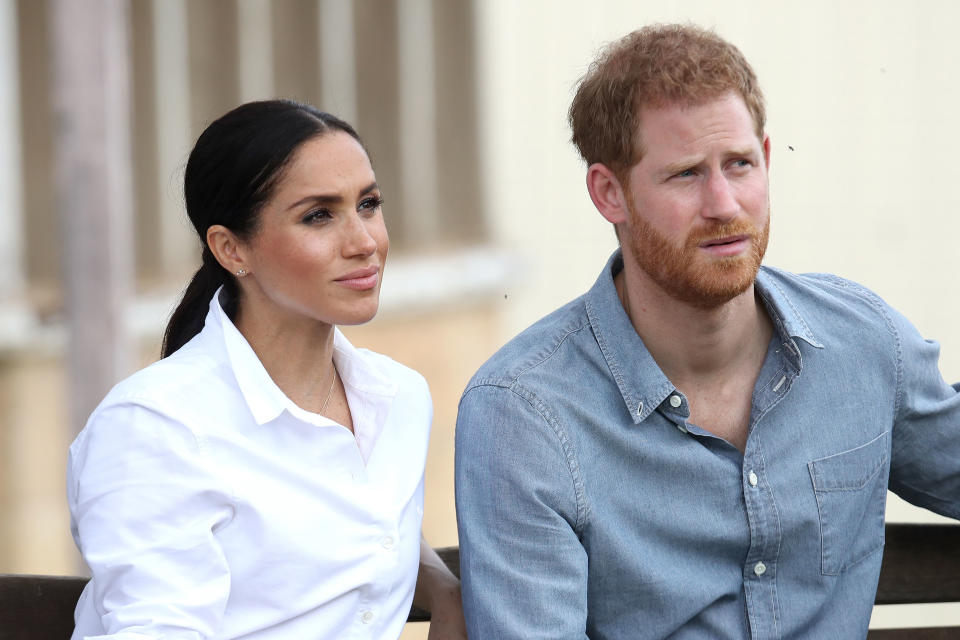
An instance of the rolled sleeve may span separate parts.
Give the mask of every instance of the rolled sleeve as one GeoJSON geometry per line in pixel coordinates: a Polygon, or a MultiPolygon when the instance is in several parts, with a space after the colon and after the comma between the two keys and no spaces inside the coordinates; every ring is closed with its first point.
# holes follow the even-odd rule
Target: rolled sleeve
{"type": "Polygon", "coordinates": [[[233,511],[229,493],[219,486],[201,443],[188,428],[156,410],[134,403],[121,403],[98,410],[70,449],[68,488],[72,532],[93,577],[83,597],[92,598],[106,637],[141,638],[207,638],[217,634],[230,590],[230,572],[214,533],[231,520],[233,511]]]}
{"type": "Polygon", "coordinates": [[[585,639],[587,611],[587,556],[576,531],[583,525],[584,506],[578,502],[577,466],[565,444],[562,430],[535,399],[513,388],[479,385],[468,390],[461,401],[457,422],[455,463],[457,516],[459,529],[464,606],[470,638],[585,639]]]}

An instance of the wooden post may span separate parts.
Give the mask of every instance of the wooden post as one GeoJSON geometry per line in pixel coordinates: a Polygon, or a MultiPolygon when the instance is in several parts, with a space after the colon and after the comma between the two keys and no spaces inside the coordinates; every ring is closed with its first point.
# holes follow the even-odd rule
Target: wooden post
{"type": "Polygon", "coordinates": [[[127,0],[50,0],[53,96],[55,119],[55,182],[63,239],[64,274],[63,283],[68,322],[69,429],[78,431],[109,388],[133,367],[124,316],[132,290],[133,219],[130,136],[128,9],[127,0]]]}
{"type": "Polygon", "coordinates": [[[22,304],[21,298],[25,282],[24,271],[23,249],[25,235],[23,227],[23,194],[21,144],[20,95],[18,84],[19,61],[16,7],[13,0],[0,0],[0,87],[4,88],[0,93],[0,167],[4,167],[0,174],[0,298],[6,306],[15,301],[18,306],[22,304]]]}

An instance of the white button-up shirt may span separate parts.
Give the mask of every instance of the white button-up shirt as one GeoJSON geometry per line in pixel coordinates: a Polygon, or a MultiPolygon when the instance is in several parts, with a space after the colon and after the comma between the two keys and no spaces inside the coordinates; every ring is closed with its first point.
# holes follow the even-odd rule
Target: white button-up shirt
{"type": "Polygon", "coordinates": [[[324,417],[304,411],[292,403],[273,382],[246,341],[213,298],[203,331],[182,349],[118,384],[98,407],[69,450],[68,495],[73,536],[93,574],[77,605],[75,638],[176,639],[381,639],[398,637],[409,612],[418,568],[424,470],[432,408],[428,388],[422,376],[382,355],[354,348],[340,332],[336,332],[334,360],[346,390],[356,434],[324,417]]]}

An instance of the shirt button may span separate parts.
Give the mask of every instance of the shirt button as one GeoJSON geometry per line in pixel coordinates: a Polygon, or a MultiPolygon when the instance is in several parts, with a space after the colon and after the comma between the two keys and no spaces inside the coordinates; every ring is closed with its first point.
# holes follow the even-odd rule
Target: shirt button
{"type": "Polygon", "coordinates": [[[363,624],[368,624],[372,622],[374,615],[372,611],[366,609],[361,616],[361,620],[363,624]]]}
{"type": "Polygon", "coordinates": [[[762,562],[757,562],[754,567],[754,573],[758,576],[762,576],[766,571],[766,565],[762,562]]]}
{"type": "Polygon", "coordinates": [[[676,408],[680,407],[682,403],[682,399],[677,395],[673,395],[669,397],[669,402],[671,407],[676,408]]]}
{"type": "Polygon", "coordinates": [[[749,483],[752,487],[756,487],[758,483],[758,477],[752,469],[749,473],[748,477],[748,481],[749,483]]]}
{"type": "Polygon", "coordinates": [[[394,547],[394,540],[391,536],[386,536],[381,539],[381,544],[383,548],[389,550],[394,547]]]}
{"type": "Polygon", "coordinates": [[[688,430],[684,423],[677,423],[676,425],[679,431],[684,434],[688,433],[688,430]]]}

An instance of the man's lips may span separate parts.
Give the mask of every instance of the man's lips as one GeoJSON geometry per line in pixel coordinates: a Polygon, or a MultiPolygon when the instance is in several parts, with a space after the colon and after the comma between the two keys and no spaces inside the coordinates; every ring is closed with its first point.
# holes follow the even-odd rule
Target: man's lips
{"type": "Polygon", "coordinates": [[[335,279],[335,282],[345,287],[357,290],[365,290],[374,288],[377,284],[379,279],[379,266],[375,265],[371,265],[348,273],[335,279]]]}
{"type": "Polygon", "coordinates": [[[742,234],[711,239],[701,242],[698,246],[702,249],[706,250],[715,255],[722,256],[726,256],[737,255],[746,249],[749,245],[752,237],[748,234],[742,234]]]}

